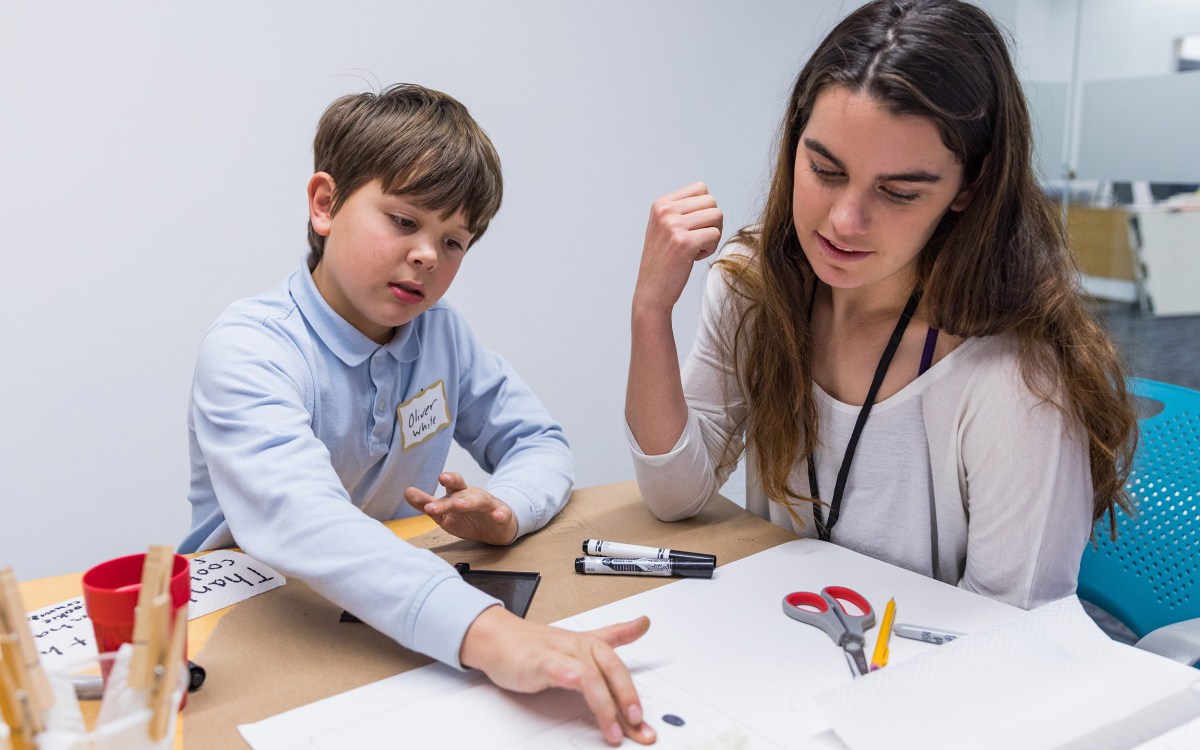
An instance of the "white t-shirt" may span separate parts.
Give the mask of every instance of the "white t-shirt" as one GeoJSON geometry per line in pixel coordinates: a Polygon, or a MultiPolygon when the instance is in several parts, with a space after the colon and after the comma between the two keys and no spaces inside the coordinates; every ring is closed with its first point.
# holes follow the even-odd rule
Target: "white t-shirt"
{"type": "MultiPolygon", "coordinates": [[[[1093,493],[1087,447],[1082,427],[1033,393],[1021,377],[1016,339],[1006,335],[968,339],[900,392],[874,405],[859,442],[831,542],[926,575],[934,575],[931,557],[936,529],[937,579],[1028,609],[1075,592],[1080,558],[1092,528],[1093,493]]],[[[640,489],[650,510],[665,521],[691,517],[715,496],[727,477],[716,472],[723,447],[747,411],[729,363],[723,361],[717,337],[731,295],[719,269],[708,273],[696,340],[682,372],[689,417],[683,434],[669,454],[646,456],[626,428],[640,489]]],[[[828,502],[859,407],[840,403],[815,386],[822,435],[816,454],[819,487],[828,502]]],[[[816,537],[810,504],[797,506],[805,525],[799,528],[782,504],[768,500],[756,475],[752,445],[747,452],[747,509],[803,536],[816,537]]],[[[807,462],[800,460],[791,472],[792,486],[809,493],[807,462]]],[[[746,248],[731,246],[723,252],[747,253],[746,248]]],[[[732,435],[739,446],[744,434],[732,435]]]]}

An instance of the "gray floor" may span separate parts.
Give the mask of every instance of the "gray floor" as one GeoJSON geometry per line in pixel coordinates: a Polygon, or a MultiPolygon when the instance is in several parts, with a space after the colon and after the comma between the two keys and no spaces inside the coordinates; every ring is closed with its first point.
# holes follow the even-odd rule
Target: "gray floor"
{"type": "Polygon", "coordinates": [[[1155,317],[1142,315],[1136,305],[1103,301],[1096,305],[1107,322],[1109,328],[1125,356],[1131,375],[1200,390],[1200,316],[1155,317]]]}

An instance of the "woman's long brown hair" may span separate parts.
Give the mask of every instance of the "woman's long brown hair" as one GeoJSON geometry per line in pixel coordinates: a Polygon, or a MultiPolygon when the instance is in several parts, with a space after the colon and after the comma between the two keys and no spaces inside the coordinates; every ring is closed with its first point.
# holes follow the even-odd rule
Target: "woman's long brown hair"
{"type": "MultiPolygon", "coordinates": [[[[725,343],[749,412],[744,428],[766,496],[785,505],[798,521],[794,503],[812,500],[793,488],[788,477],[797,462],[812,454],[819,440],[817,412],[812,393],[812,343],[806,307],[817,279],[800,246],[793,220],[794,167],[799,140],[818,94],[830,85],[868,94],[894,114],[926,116],[938,126],[944,144],[957,156],[975,196],[963,212],[947,212],[919,257],[917,274],[932,325],[960,338],[1010,333],[1018,338],[1022,377],[1034,393],[1064,410],[1086,432],[1094,493],[1093,519],[1108,515],[1115,530],[1114,508],[1133,509],[1124,488],[1137,438],[1135,412],[1125,386],[1123,367],[1115,345],[1087,307],[1075,261],[1052,206],[1040,190],[1031,165],[1032,136],[1026,102],[1000,30],[983,10],[958,0],[885,0],[865,5],[842,21],[817,48],[795,82],[783,126],[773,179],[761,222],[733,239],[753,249],[750,255],[733,254],[717,262],[738,303],[730,307],[735,334],[725,343]]],[[[722,461],[725,467],[739,460],[738,440],[729,442],[722,461]]]]}

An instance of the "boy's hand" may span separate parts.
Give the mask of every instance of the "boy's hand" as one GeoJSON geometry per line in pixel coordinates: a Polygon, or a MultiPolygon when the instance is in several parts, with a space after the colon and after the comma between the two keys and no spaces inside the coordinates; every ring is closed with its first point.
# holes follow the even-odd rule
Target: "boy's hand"
{"type": "Polygon", "coordinates": [[[650,620],[645,617],[588,632],[576,632],[522,620],[499,606],[493,606],[481,613],[469,628],[461,646],[460,659],[463,665],[480,669],[498,686],[513,691],[531,693],[550,688],[563,688],[581,692],[606,741],[613,745],[619,744],[623,735],[641,744],[652,744],[656,739],[656,732],[644,722],[639,699],[628,670],[613,649],[637,640],[648,630],[650,620]]]}
{"type": "Polygon", "coordinates": [[[718,247],[723,227],[723,214],[705,185],[697,182],[670,193],[654,202],[647,227],[644,246],[634,296],[634,306],[668,311],[674,306],[686,285],[694,264],[712,255],[718,247]]]}
{"type": "Polygon", "coordinates": [[[515,514],[507,504],[481,488],[468,486],[460,474],[453,472],[445,472],[439,475],[439,482],[446,490],[445,496],[436,498],[415,487],[409,487],[404,492],[404,496],[411,506],[427,515],[446,531],[458,537],[496,545],[506,545],[515,540],[518,530],[515,514]]]}

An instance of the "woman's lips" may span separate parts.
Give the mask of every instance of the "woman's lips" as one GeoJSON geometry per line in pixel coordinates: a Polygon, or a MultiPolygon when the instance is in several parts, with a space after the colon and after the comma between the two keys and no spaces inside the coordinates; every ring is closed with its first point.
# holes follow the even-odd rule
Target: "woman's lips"
{"type": "Polygon", "coordinates": [[[854,262],[863,260],[871,254],[869,252],[849,249],[844,249],[831,241],[819,233],[817,235],[823,252],[832,259],[841,262],[854,262]]]}

